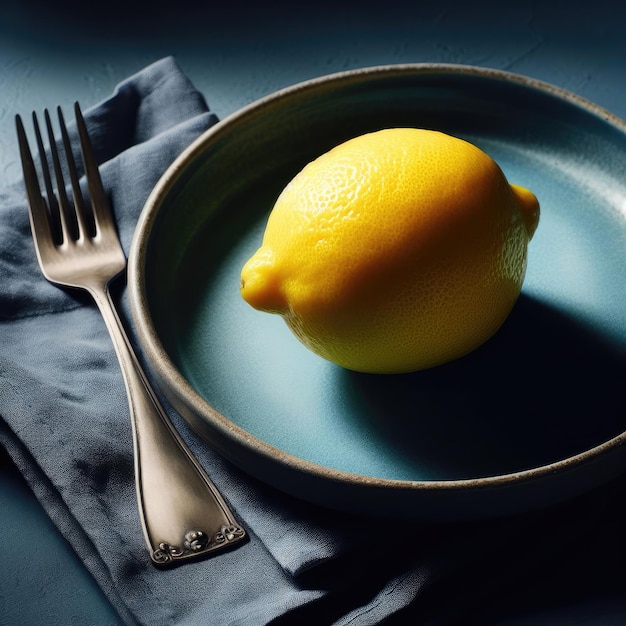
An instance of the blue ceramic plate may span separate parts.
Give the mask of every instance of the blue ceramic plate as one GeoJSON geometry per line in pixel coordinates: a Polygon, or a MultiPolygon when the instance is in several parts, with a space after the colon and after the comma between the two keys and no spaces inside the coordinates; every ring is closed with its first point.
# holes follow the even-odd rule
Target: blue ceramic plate
{"type": "Polygon", "coordinates": [[[141,341],[170,400],[204,438],[240,467],[276,487],[312,502],[357,512],[421,518],[470,518],[525,510],[570,497],[615,475],[626,467],[621,446],[625,438],[626,256],[626,125],[606,111],[550,85],[509,73],[467,66],[422,64],[378,67],[338,74],[300,84],[258,101],[210,129],[173,164],[148,200],[133,244],[129,274],[133,310],[141,341]],[[529,249],[529,263],[522,295],[505,325],[489,342],[465,358],[428,371],[396,376],[358,375],[324,361],[300,345],[279,317],[255,311],[239,297],[240,267],[259,246],[268,213],[282,187],[311,159],[353,135],[395,125],[438,129],[473,142],[498,161],[510,182],[529,187],[541,201],[541,222],[529,249]]]}

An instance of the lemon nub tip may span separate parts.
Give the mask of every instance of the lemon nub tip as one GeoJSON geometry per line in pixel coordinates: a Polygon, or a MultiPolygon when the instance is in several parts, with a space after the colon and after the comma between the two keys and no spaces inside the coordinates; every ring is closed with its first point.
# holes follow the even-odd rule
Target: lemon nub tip
{"type": "Polygon", "coordinates": [[[268,312],[280,312],[284,307],[284,298],[275,274],[271,260],[261,255],[254,255],[244,266],[241,271],[240,290],[243,299],[255,309],[268,312]]]}
{"type": "Polygon", "coordinates": [[[533,236],[538,226],[540,211],[540,206],[537,197],[529,190],[519,185],[512,184],[510,185],[522,214],[522,216],[528,235],[529,241],[533,236]]]}

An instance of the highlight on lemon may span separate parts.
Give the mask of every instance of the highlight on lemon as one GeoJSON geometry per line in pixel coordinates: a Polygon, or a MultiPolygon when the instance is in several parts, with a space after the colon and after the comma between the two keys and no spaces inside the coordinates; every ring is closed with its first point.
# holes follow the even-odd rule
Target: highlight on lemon
{"type": "Polygon", "coordinates": [[[241,295],[255,309],[281,315],[299,340],[318,355],[347,369],[372,373],[403,373],[433,367],[465,355],[490,339],[507,317],[520,293],[526,269],[528,244],[539,222],[539,204],[533,192],[508,182],[502,170],[491,157],[471,143],[438,131],[409,128],[392,128],[365,134],[346,141],[308,164],[285,187],[271,211],[259,249],[244,266],[241,273],[241,295]]]}

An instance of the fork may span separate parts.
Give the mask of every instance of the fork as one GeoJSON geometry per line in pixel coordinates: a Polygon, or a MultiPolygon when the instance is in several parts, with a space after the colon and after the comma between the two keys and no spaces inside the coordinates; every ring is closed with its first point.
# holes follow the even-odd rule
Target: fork
{"type": "Polygon", "coordinates": [[[83,289],[91,294],[101,313],[114,345],[123,375],[128,398],[132,425],[136,488],[141,524],[152,562],[159,566],[167,566],[234,546],[247,538],[246,532],[236,520],[225,501],[177,432],[157,398],[133,350],[113,303],[109,288],[110,282],[125,271],[126,261],[107,196],[104,190],[80,107],[77,101],[74,107],[88,192],[83,195],[75,159],[61,108],[57,109],[62,146],[69,173],[72,201],[69,197],[49,111],[45,110],[44,115],[52,163],[49,167],[37,115],[33,112],[33,123],[46,199],[42,194],[37,172],[21,117],[16,115],[16,126],[27,195],[31,228],[39,265],[46,279],[59,286],[83,289]]]}

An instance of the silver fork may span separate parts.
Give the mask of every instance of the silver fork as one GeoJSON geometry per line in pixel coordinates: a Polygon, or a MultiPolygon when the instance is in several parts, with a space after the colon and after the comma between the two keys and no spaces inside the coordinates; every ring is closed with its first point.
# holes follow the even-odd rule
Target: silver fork
{"type": "Polygon", "coordinates": [[[68,169],[73,201],[69,199],[49,113],[44,112],[52,162],[52,177],[37,117],[33,112],[33,123],[47,200],[43,198],[35,165],[21,118],[16,116],[17,132],[28,200],[31,228],[41,270],[46,278],[57,285],[87,290],[96,302],[110,334],[124,377],[132,422],[137,497],[142,527],[153,563],[164,566],[233,546],[246,538],[246,532],[235,519],[224,500],[176,431],[154,393],[134,353],[114,306],[109,289],[109,283],[126,269],[126,262],[107,197],[104,191],[79,104],[75,102],[75,114],[89,194],[84,199],[62,111],[58,108],[59,126],[68,169]]]}

